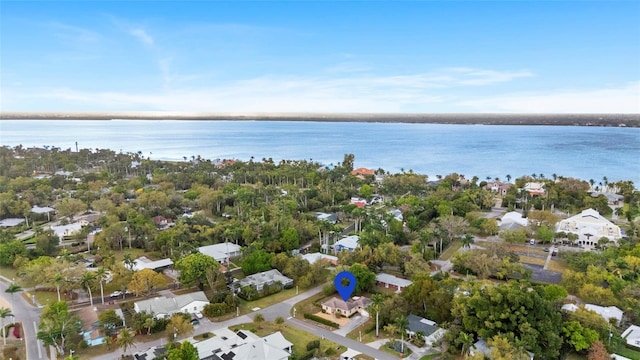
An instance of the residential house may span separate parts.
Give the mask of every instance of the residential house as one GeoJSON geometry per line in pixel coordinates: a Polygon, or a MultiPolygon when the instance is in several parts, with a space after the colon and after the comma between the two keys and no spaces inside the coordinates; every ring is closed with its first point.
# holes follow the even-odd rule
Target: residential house
{"type": "Polygon", "coordinates": [[[238,289],[242,288],[246,286],[250,286],[254,288],[259,292],[263,291],[264,287],[267,286],[273,285],[279,282],[283,288],[289,288],[293,286],[293,279],[290,278],[283,275],[276,268],[271,270],[267,271],[250,275],[238,281],[238,289]]]}
{"type": "Polygon", "coordinates": [[[310,264],[313,264],[319,261],[325,261],[333,265],[337,265],[338,263],[338,258],[334,256],[317,252],[315,253],[310,253],[301,255],[303,259],[307,260],[310,264]]]}
{"type": "Polygon", "coordinates": [[[556,225],[556,232],[572,233],[578,235],[578,238],[575,242],[580,245],[595,246],[602,237],[608,238],[611,241],[616,242],[622,237],[621,228],[602,216],[595,210],[590,208],[582,211],[581,213],[560,221],[556,225]]]}
{"type": "Polygon", "coordinates": [[[615,323],[619,325],[622,320],[624,313],[623,311],[615,306],[611,306],[605,307],[597,305],[589,304],[585,304],[584,307],[587,311],[588,310],[595,312],[609,322],[613,319],[615,320],[615,323]]]}
{"type": "Polygon", "coordinates": [[[17,226],[25,222],[25,219],[21,218],[8,218],[0,220],[0,227],[8,228],[17,226]]]}
{"type": "Polygon", "coordinates": [[[174,224],[173,220],[160,215],[153,217],[152,219],[158,229],[164,230],[174,226],[174,224]]]}
{"type": "Polygon", "coordinates": [[[375,170],[361,167],[362,168],[358,168],[351,171],[351,174],[361,179],[364,179],[366,175],[367,176],[374,176],[375,174],[375,170]]]}
{"type": "Polygon", "coordinates": [[[544,183],[532,182],[527,182],[524,187],[524,191],[528,191],[531,196],[544,195],[545,193],[544,187],[544,183]]]}
{"type": "Polygon", "coordinates": [[[65,237],[72,236],[80,232],[83,225],[79,221],[71,224],[54,226],[50,226],[50,228],[54,233],[55,235],[59,237],[60,241],[63,241],[65,237]]]}
{"type": "Polygon", "coordinates": [[[149,313],[153,313],[156,319],[168,318],[177,313],[190,313],[201,312],[204,308],[210,302],[202,291],[176,296],[170,298],[162,296],[146,300],[139,301],[134,303],[134,310],[139,313],[140,312],[145,311],[149,313]]]}
{"type": "Polygon", "coordinates": [[[445,330],[439,327],[438,327],[436,323],[432,321],[413,314],[410,314],[407,318],[408,321],[407,334],[411,337],[415,336],[418,332],[422,332],[424,337],[425,343],[433,345],[438,343],[444,335],[445,330]]]}
{"type": "Polygon", "coordinates": [[[343,238],[334,243],[331,247],[333,249],[334,253],[345,250],[349,251],[353,251],[357,248],[359,247],[359,236],[357,235],[352,235],[343,238]]]}
{"type": "MultiPolygon", "coordinates": [[[[191,343],[197,349],[200,360],[287,360],[291,355],[293,344],[284,338],[281,332],[277,332],[267,336],[261,337],[247,330],[241,330],[234,332],[226,328],[215,330],[215,334],[213,337],[201,340],[196,340],[192,337],[185,340],[191,343]]],[[[143,352],[134,354],[135,360],[151,360],[163,355],[165,352],[164,348],[155,347],[143,352]]]]}
{"type": "MultiPolygon", "coordinates": [[[[73,313],[80,319],[82,325],[81,334],[88,346],[97,346],[106,343],[106,338],[101,331],[96,308],[92,307],[83,307],[73,313]]],[[[121,310],[117,309],[116,313],[124,322],[124,316],[121,310]]]]}
{"type": "Polygon", "coordinates": [[[134,260],[133,265],[131,269],[133,271],[139,271],[145,269],[149,269],[153,270],[157,272],[161,272],[173,264],[172,260],[168,258],[159,260],[153,261],[144,256],[142,256],[134,260]]]}
{"type": "MultiPolygon", "coordinates": [[[[610,306],[606,307],[601,306],[592,304],[585,304],[584,309],[595,312],[609,322],[614,318],[616,324],[620,324],[621,321],[624,314],[622,310],[614,306],[610,306]]],[[[564,311],[573,312],[577,311],[580,307],[574,304],[565,304],[560,309],[564,311]]]]}
{"type": "Polygon", "coordinates": [[[323,311],[329,314],[339,314],[346,317],[350,317],[358,312],[366,316],[368,316],[366,309],[372,302],[369,298],[365,297],[353,297],[345,301],[338,297],[334,297],[326,301],[321,304],[323,311]]]}
{"type": "Polygon", "coordinates": [[[499,181],[491,181],[486,184],[485,187],[486,190],[497,193],[502,196],[506,195],[508,191],[513,185],[509,183],[503,183],[499,181]]]}
{"type": "Polygon", "coordinates": [[[394,290],[399,294],[403,289],[412,284],[412,281],[400,278],[390,274],[385,273],[381,273],[376,275],[376,285],[385,288],[394,290]]]}
{"type": "Polygon", "coordinates": [[[338,216],[334,213],[330,213],[316,212],[316,218],[321,221],[326,221],[332,224],[336,224],[338,220],[338,216]]]}
{"type": "Polygon", "coordinates": [[[233,243],[225,242],[226,243],[221,243],[199,247],[198,249],[201,253],[212,257],[221,263],[228,263],[230,258],[237,257],[241,255],[241,247],[238,245],[233,243]]]}
{"type": "Polygon", "coordinates": [[[364,208],[367,204],[367,203],[366,199],[364,199],[356,197],[352,197],[350,200],[350,204],[353,204],[360,208],[364,208]]]}
{"type": "Polygon", "coordinates": [[[628,345],[636,348],[640,348],[640,326],[634,325],[630,325],[621,335],[628,345]]]}
{"type": "Polygon", "coordinates": [[[30,212],[35,214],[42,215],[46,214],[47,216],[47,220],[50,221],[51,217],[51,213],[55,213],[55,209],[54,209],[50,207],[42,207],[36,206],[34,205],[30,211],[30,212]]]}
{"type": "Polygon", "coordinates": [[[515,230],[521,228],[527,227],[529,223],[527,218],[523,218],[519,212],[513,211],[507,213],[503,215],[498,224],[501,230],[515,230]]]}
{"type": "MultiPolygon", "coordinates": [[[[491,349],[484,339],[480,338],[477,342],[476,341],[470,349],[469,348],[469,353],[472,357],[473,356],[477,353],[481,353],[485,355],[485,357],[490,357],[491,355],[491,349]]],[[[534,354],[531,352],[527,351],[530,360],[534,360],[534,354]]]]}
{"type": "Polygon", "coordinates": [[[390,216],[391,215],[397,220],[401,222],[403,222],[403,215],[401,210],[399,209],[393,209],[389,211],[390,216]]]}
{"type": "Polygon", "coordinates": [[[619,206],[623,201],[625,196],[614,193],[608,192],[591,192],[590,195],[595,198],[599,197],[600,195],[604,195],[607,199],[608,205],[611,206],[619,206]]]}

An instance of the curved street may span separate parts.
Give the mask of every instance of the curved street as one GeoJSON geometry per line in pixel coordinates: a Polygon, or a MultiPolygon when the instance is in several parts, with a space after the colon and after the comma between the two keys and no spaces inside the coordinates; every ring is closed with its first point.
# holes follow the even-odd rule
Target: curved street
{"type": "MultiPolygon", "coordinates": [[[[49,359],[45,348],[40,340],[37,340],[37,329],[40,319],[40,309],[28,303],[23,297],[21,292],[13,295],[13,305],[12,312],[15,316],[15,320],[23,324],[24,340],[26,344],[27,359],[49,359]]],[[[2,277],[0,283],[0,296],[4,298],[11,305],[12,299],[11,295],[5,292],[11,282],[10,279],[2,277]]]]}

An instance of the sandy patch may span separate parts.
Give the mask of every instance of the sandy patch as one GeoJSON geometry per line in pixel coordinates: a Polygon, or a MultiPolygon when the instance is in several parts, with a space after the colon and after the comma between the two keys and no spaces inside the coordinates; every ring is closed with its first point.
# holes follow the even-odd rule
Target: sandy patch
{"type": "Polygon", "coordinates": [[[340,326],[344,326],[345,324],[349,323],[350,319],[349,318],[341,317],[336,317],[332,314],[322,313],[324,312],[319,312],[315,314],[315,315],[334,322],[340,325],[340,326]]]}

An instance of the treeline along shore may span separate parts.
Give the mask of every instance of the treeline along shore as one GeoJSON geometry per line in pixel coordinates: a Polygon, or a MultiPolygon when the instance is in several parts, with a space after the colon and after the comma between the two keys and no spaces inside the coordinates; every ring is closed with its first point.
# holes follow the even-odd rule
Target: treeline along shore
{"type": "Polygon", "coordinates": [[[222,113],[200,112],[0,112],[0,119],[11,120],[160,120],[194,120],[217,121],[227,120],[238,121],[307,121],[330,122],[368,122],[401,123],[467,124],[494,125],[532,125],[577,126],[640,127],[640,114],[492,114],[488,113],[468,114],[440,114],[434,113],[426,114],[388,113],[222,113]]]}

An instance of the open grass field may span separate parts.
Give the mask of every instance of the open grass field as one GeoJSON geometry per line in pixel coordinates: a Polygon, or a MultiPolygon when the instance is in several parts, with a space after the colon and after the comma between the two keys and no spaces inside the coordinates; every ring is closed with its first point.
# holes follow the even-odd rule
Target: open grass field
{"type": "Polygon", "coordinates": [[[568,269],[566,262],[563,260],[552,259],[550,262],[547,270],[562,273],[566,270],[568,269]]]}
{"type": "Polygon", "coordinates": [[[524,256],[520,255],[519,258],[520,258],[520,262],[523,263],[537,265],[545,266],[546,259],[534,257],[524,256]]]}
{"type": "MultiPolygon", "coordinates": [[[[360,333],[362,336],[362,343],[369,343],[378,339],[375,336],[375,313],[373,316],[368,319],[365,323],[351,331],[351,332],[347,334],[347,338],[359,341],[360,333]],[[373,331],[368,332],[366,331],[373,326],[373,331]]],[[[382,325],[379,329],[379,334],[384,337],[384,333],[382,331],[382,325]]]]}

